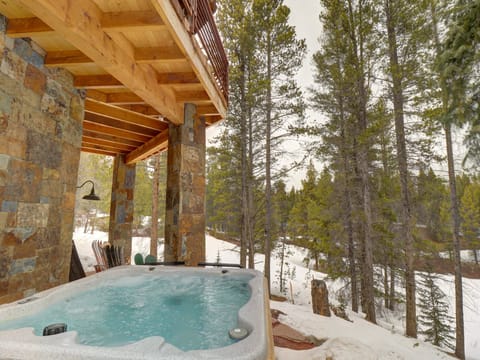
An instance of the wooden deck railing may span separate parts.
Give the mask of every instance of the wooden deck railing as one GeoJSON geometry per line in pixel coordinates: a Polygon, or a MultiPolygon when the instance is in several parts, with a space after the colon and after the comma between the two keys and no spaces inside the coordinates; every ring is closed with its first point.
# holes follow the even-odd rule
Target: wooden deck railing
{"type": "Polygon", "coordinates": [[[189,32],[199,40],[202,48],[205,53],[212,68],[212,74],[225,98],[228,102],[228,61],[213,15],[215,1],[209,0],[170,0],[174,6],[182,20],[186,20],[189,32]]]}

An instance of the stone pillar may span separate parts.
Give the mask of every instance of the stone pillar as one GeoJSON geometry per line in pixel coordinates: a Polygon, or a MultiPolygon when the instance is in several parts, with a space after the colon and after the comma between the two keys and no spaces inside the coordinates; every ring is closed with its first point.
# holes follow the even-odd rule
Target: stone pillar
{"type": "Polygon", "coordinates": [[[44,68],[43,63],[43,51],[33,43],[22,39],[10,39],[5,34],[6,19],[0,14],[0,303],[10,302],[68,281],[71,256],[77,174],[80,155],[84,101],[81,94],[73,87],[73,76],[65,70],[44,68]]]}
{"type": "Polygon", "coordinates": [[[177,126],[169,124],[169,136],[167,172],[166,207],[165,232],[165,261],[185,261],[187,266],[195,266],[200,262],[205,261],[205,119],[196,117],[196,106],[192,104],[185,104],[184,113],[184,124],[177,126]]]}
{"type": "Polygon", "coordinates": [[[114,245],[123,246],[125,258],[125,263],[130,263],[131,252],[132,229],[134,209],[134,194],[136,171],[136,165],[126,165],[124,156],[117,155],[114,160],[111,197],[109,236],[109,242],[114,245]]]}

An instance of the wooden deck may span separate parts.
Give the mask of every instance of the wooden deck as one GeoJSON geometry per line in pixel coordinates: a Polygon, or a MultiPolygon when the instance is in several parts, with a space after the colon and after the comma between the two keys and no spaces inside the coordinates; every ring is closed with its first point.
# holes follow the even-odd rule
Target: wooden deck
{"type": "Polygon", "coordinates": [[[45,66],[65,68],[74,75],[75,86],[86,91],[85,115],[83,125],[82,151],[108,155],[125,154],[127,163],[134,163],[167,148],[169,123],[180,125],[184,118],[184,103],[194,103],[197,107],[197,116],[203,116],[209,126],[225,117],[227,105],[226,80],[227,66],[226,57],[213,21],[207,0],[192,2],[199,7],[195,13],[202,13],[207,19],[191,28],[185,7],[191,1],[183,0],[4,0],[0,2],[0,13],[8,18],[7,35],[12,38],[30,38],[45,52],[45,66]]]}

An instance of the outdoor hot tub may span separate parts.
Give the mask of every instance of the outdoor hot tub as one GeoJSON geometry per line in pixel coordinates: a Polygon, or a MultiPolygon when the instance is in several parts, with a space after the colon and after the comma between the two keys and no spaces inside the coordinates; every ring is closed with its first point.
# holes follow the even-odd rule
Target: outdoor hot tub
{"type": "Polygon", "coordinates": [[[273,350],[269,309],[263,274],[255,270],[235,269],[200,269],[196,268],[155,266],[122,266],[43,292],[17,302],[0,306],[0,358],[17,359],[247,359],[273,359],[273,350]],[[42,336],[45,328],[50,328],[55,335],[42,336]]]}

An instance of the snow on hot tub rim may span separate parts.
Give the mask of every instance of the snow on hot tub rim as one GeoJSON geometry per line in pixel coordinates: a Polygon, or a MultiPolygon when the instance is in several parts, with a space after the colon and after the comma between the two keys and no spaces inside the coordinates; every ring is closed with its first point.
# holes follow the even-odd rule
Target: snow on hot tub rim
{"type": "Polygon", "coordinates": [[[68,283],[35,294],[28,298],[11,303],[0,305],[0,319],[7,320],[29,315],[48,307],[52,300],[58,301],[84,291],[89,290],[96,284],[127,275],[138,274],[158,274],[163,277],[172,274],[201,274],[207,276],[252,275],[248,283],[251,291],[251,296],[245,305],[241,307],[238,313],[238,326],[246,328],[250,333],[245,339],[228,346],[214,349],[183,351],[164,341],[163,337],[153,336],[124,346],[112,347],[104,347],[85,345],[76,342],[76,331],[69,331],[65,333],[49,337],[37,336],[33,333],[33,328],[0,331],[0,354],[4,357],[16,359],[30,359],[33,353],[36,359],[42,359],[38,352],[46,352],[45,359],[65,358],[74,359],[145,359],[162,358],[175,360],[180,359],[265,359],[268,353],[267,324],[267,317],[265,303],[264,275],[260,271],[252,269],[218,268],[202,268],[167,266],[140,266],[127,265],[117,267],[68,283]]]}

